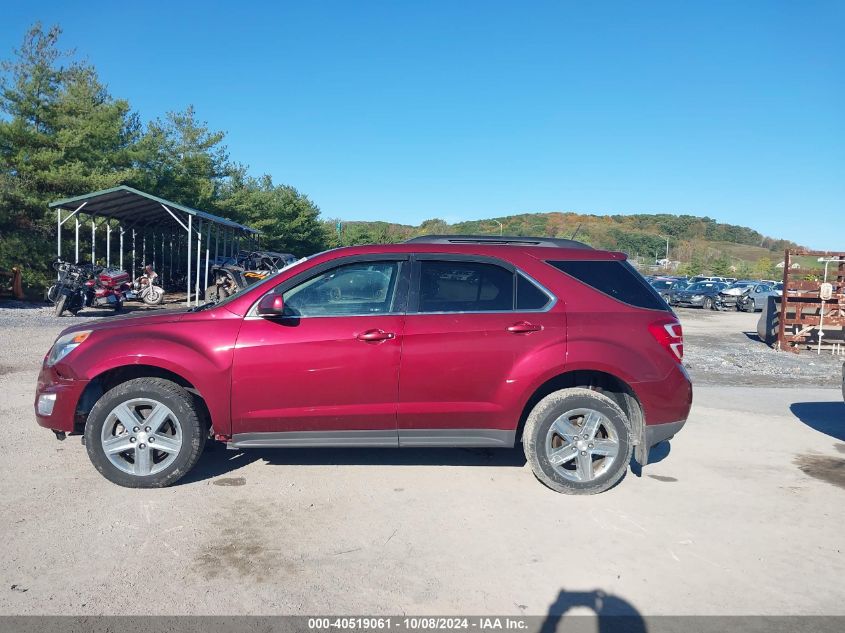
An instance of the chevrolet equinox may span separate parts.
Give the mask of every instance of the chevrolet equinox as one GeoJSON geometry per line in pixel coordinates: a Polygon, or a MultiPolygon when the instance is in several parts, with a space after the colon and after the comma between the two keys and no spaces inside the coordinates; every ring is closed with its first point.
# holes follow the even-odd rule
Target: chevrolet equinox
{"type": "Polygon", "coordinates": [[[339,248],[295,262],[275,275],[224,300],[189,309],[107,319],[73,326],[62,332],[46,356],[38,380],[35,406],[37,421],[60,437],[80,433],[93,466],[110,481],[127,487],[162,487],[176,482],[197,463],[208,438],[234,449],[261,447],[517,447],[520,443],[535,477],[555,491],[577,494],[599,493],[615,485],[625,474],[632,457],[645,466],[651,446],[674,436],[686,422],[692,399],[691,383],[682,365],[683,341],[680,323],[658,293],[631,267],[623,253],[596,250],[576,241],[518,237],[427,236],[399,244],[339,248]]]}

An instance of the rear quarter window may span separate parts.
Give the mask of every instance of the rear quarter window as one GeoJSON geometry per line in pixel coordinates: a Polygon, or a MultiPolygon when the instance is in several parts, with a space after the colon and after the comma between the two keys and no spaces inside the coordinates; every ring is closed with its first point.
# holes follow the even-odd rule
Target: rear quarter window
{"type": "Polygon", "coordinates": [[[564,273],[610,297],[635,307],[655,310],[670,311],[668,305],[654,289],[627,261],[607,260],[571,260],[567,261],[549,261],[548,263],[564,273]]]}

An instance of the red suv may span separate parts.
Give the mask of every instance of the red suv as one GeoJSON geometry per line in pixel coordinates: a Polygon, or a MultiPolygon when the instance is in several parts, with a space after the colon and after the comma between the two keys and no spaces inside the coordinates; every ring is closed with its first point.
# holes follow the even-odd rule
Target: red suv
{"type": "Polygon", "coordinates": [[[646,465],[650,446],[672,437],[683,425],[691,407],[691,383],[681,363],[683,342],[680,323],[657,292],[631,267],[622,253],[595,250],[578,242],[543,238],[492,238],[461,236],[428,236],[400,244],[341,248],[300,260],[270,278],[219,302],[188,310],[117,318],[70,327],[60,335],[42,364],[35,405],[38,422],[58,435],[81,434],[93,466],[112,482],[128,487],[159,487],[174,483],[195,465],[209,437],[235,448],[319,446],[418,447],[422,446],[511,447],[521,443],[535,476],[555,491],[580,494],[605,491],[623,478],[632,456],[646,465]]]}

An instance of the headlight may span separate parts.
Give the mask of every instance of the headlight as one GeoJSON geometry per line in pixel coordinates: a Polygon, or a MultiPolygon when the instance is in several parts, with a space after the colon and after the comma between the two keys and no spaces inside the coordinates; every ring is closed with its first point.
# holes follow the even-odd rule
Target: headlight
{"type": "Polygon", "coordinates": [[[694,295],[693,294],[692,299],[696,301],[701,300],[705,297],[702,295],[694,295]]]}
{"type": "Polygon", "coordinates": [[[91,331],[78,331],[62,336],[56,341],[51,349],[47,359],[47,365],[50,366],[54,365],[85,341],[91,333],[91,331]]]}

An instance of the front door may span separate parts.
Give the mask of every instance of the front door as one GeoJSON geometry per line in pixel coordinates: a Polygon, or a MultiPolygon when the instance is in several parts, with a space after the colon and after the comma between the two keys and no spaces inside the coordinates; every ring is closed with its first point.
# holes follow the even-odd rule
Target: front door
{"type": "Polygon", "coordinates": [[[407,294],[408,262],[398,258],[372,258],[322,266],[320,271],[305,272],[273,290],[284,296],[285,316],[265,319],[252,314],[245,317],[234,353],[232,391],[233,444],[242,446],[367,445],[397,445],[396,418],[399,373],[407,294]]]}

